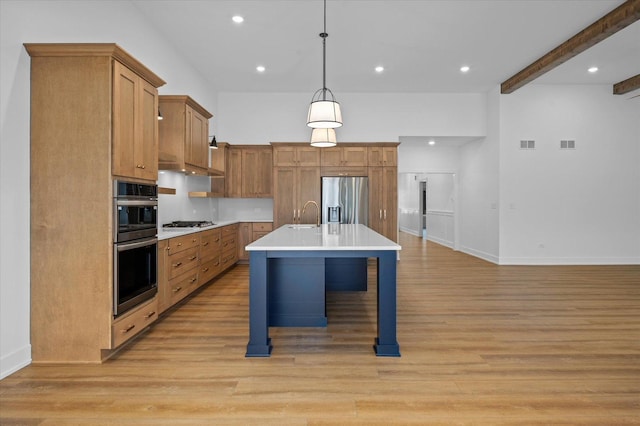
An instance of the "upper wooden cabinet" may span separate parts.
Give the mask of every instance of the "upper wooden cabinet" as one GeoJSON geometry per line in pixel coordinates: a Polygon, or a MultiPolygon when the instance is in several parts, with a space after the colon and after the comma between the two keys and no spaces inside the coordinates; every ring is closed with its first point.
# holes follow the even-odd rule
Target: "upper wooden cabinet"
{"type": "Polygon", "coordinates": [[[157,180],[158,164],[158,122],[157,118],[158,100],[158,93],[156,88],[121,63],[114,61],[113,68],[114,77],[113,94],[113,154],[112,173],[117,176],[138,178],[148,180],[157,180]]]}
{"type": "Polygon", "coordinates": [[[296,145],[280,143],[272,143],[273,149],[273,163],[274,167],[301,166],[320,166],[320,149],[307,145],[296,144],[296,145]]]}
{"type": "Polygon", "coordinates": [[[101,362],[110,352],[157,317],[154,307],[155,299],[113,320],[113,178],[153,184],[157,179],[155,160],[157,129],[157,88],[165,82],[117,45],[112,44],[24,44],[31,58],[30,117],[31,192],[30,197],[30,255],[35,261],[30,263],[31,327],[30,341],[32,362],[71,363],[101,362]],[[92,214],[78,215],[78,200],[87,200],[92,214]],[[135,325],[132,331],[122,334],[119,327],[135,325]]]}
{"type": "Polygon", "coordinates": [[[380,145],[368,147],[368,165],[372,167],[377,166],[397,167],[397,144],[394,144],[394,146],[380,146],[380,145]]]}
{"type": "Polygon", "coordinates": [[[333,167],[337,166],[352,167],[366,167],[368,164],[368,155],[367,146],[362,146],[344,145],[340,146],[321,149],[321,165],[324,167],[333,167]]]}
{"type": "Polygon", "coordinates": [[[225,175],[225,182],[226,196],[232,198],[273,198],[272,179],[273,162],[271,146],[261,145],[254,145],[234,146],[232,145],[228,148],[225,175]]]}
{"type": "Polygon", "coordinates": [[[159,169],[177,170],[204,175],[208,174],[209,160],[208,136],[209,120],[213,115],[187,95],[161,95],[159,99],[158,109],[163,119],[158,121],[159,131],[159,169]]]}

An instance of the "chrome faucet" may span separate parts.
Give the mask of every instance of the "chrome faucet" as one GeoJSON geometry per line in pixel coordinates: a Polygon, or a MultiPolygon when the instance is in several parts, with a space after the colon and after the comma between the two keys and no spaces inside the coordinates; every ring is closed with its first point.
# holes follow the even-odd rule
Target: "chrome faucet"
{"type": "Polygon", "coordinates": [[[304,213],[308,205],[311,204],[315,205],[317,214],[316,215],[316,224],[318,228],[320,225],[320,209],[317,203],[318,202],[312,201],[314,200],[309,200],[304,204],[301,215],[304,215],[304,213]]]}

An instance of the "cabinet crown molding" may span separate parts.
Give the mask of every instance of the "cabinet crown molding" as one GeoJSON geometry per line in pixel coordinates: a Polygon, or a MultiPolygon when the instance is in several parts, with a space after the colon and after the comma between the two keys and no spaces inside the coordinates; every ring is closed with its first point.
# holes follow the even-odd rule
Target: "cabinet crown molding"
{"type": "Polygon", "coordinates": [[[138,74],[156,88],[163,86],[166,82],[144,65],[115,43],[24,43],[25,48],[31,57],[89,57],[93,56],[98,57],[103,56],[112,57],[138,74]]]}
{"type": "Polygon", "coordinates": [[[159,102],[163,103],[170,102],[183,103],[191,107],[202,115],[206,118],[209,119],[214,116],[202,106],[195,101],[194,99],[187,95],[159,95],[159,102]]]}

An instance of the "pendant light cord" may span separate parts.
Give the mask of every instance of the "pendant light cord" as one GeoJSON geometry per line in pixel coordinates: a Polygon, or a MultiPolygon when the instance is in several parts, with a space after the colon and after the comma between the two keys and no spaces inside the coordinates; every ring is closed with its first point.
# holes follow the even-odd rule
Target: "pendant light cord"
{"type": "Polygon", "coordinates": [[[324,13],[323,32],[319,35],[322,39],[323,47],[323,87],[322,91],[323,95],[322,99],[326,101],[326,90],[327,92],[326,85],[326,38],[328,37],[328,33],[326,31],[326,0],[324,0],[324,13]]]}

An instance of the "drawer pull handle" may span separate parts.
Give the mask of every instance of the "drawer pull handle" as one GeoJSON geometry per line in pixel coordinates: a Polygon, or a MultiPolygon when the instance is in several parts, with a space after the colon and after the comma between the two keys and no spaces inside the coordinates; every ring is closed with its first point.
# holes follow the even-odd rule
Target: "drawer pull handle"
{"type": "Polygon", "coordinates": [[[197,278],[195,277],[191,279],[190,282],[193,283],[197,281],[197,278]]]}
{"type": "Polygon", "coordinates": [[[179,286],[173,289],[173,293],[177,293],[183,289],[181,288],[183,287],[179,286]]]}
{"type": "Polygon", "coordinates": [[[208,272],[209,268],[207,268],[209,267],[205,268],[204,267],[203,272],[206,272],[204,273],[208,272]]]}
{"type": "Polygon", "coordinates": [[[173,267],[178,267],[182,265],[182,262],[178,262],[174,264],[173,263],[173,267]]]}
{"type": "Polygon", "coordinates": [[[203,246],[208,246],[209,244],[209,242],[205,242],[204,244],[203,242],[203,246]]]}
{"type": "Polygon", "coordinates": [[[198,258],[196,257],[198,256],[193,256],[188,259],[191,261],[192,261],[198,258]]]}
{"type": "Polygon", "coordinates": [[[178,243],[177,244],[178,247],[182,246],[182,243],[180,242],[178,243]]]}
{"type": "Polygon", "coordinates": [[[135,324],[133,324],[126,327],[126,328],[121,330],[122,333],[125,334],[134,329],[135,328],[135,324]]]}
{"type": "Polygon", "coordinates": [[[147,315],[143,318],[148,319],[154,316],[157,313],[154,311],[152,311],[148,313],[147,314],[147,315]]]}

